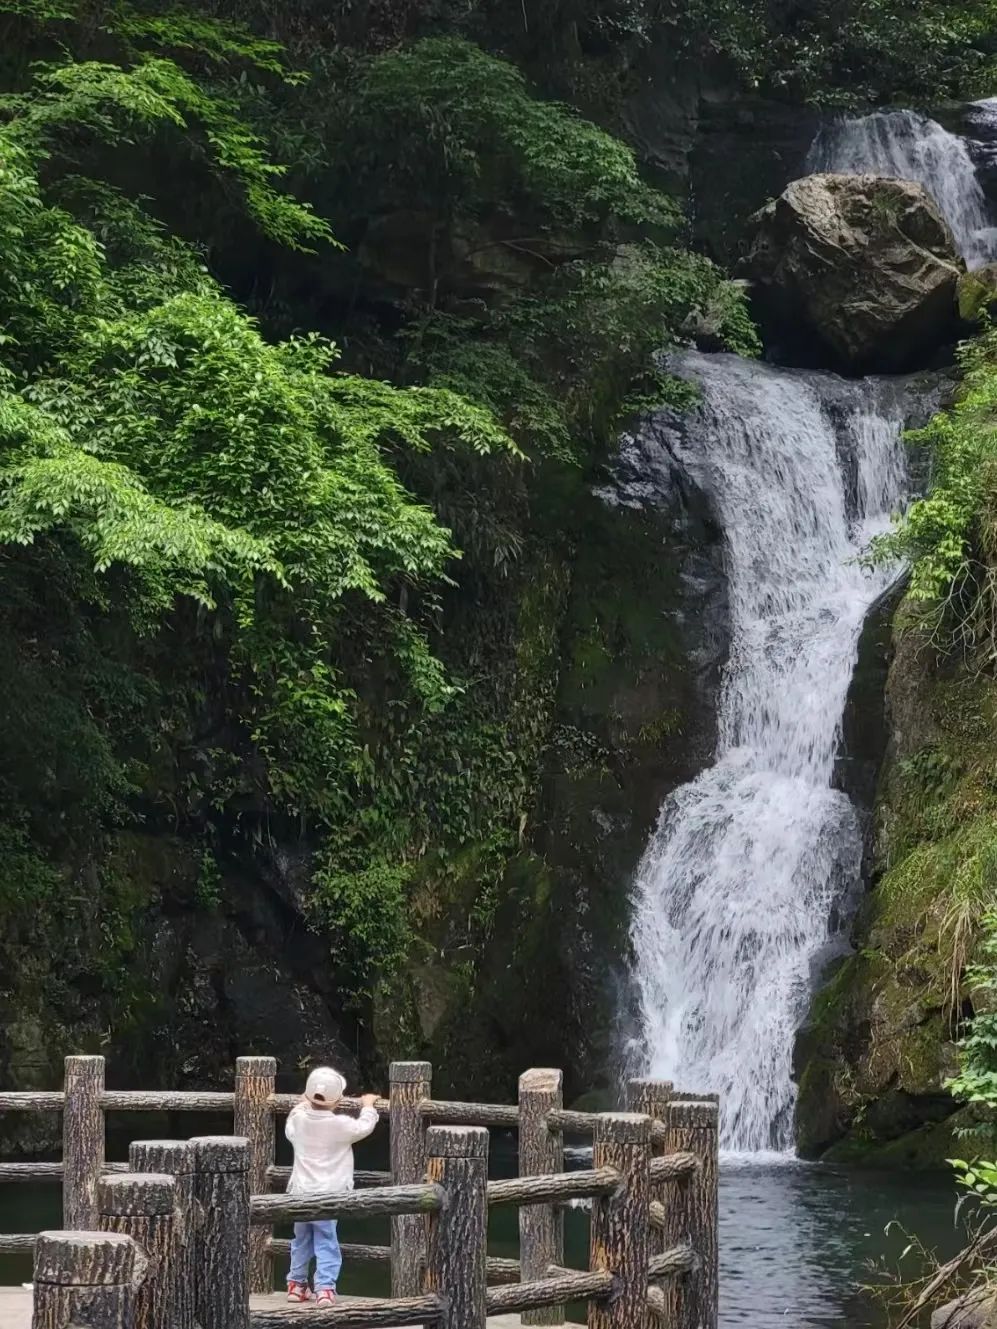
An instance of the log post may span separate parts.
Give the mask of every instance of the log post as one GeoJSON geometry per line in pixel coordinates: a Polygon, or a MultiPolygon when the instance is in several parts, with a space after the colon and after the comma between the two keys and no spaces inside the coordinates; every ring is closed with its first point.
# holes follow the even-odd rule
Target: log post
{"type": "MultiPolygon", "coordinates": [[[[276,1088],[276,1060],[272,1057],[238,1057],[236,1064],[234,1111],[234,1135],[248,1137],[250,1150],[249,1181],[251,1194],[265,1194],[268,1190],[268,1170],[275,1162],[275,1117],[268,1101],[276,1088]]],[[[272,1230],[261,1226],[252,1228],[250,1235],[250,1293],[268,1293],[274,1288],[269,1247],[272,1230]]]]}
{"type": "MultiPolygon", "coordinates": [[[[391,1062],[389,1074],[390,1166],[393,1184],[413,1184],[424,1180],[426,1164],[425,1126],[418,1105],[431,1094],[431,1065],[427,1062],[391,1062]]],[[[391,1219],[391,1288],[393,1297],[416,1296],[421,1288],[426,1246],[425,1223],[419,1216],[406,1215],[391,1219]]]]}
{"type": "MultiPolygon", "coordinates": [[[[563,1172],[563,1148],[561,1134],[547,1127],[547,1111],[563,1108],[562,1075],[560,1070],[535,1068],[525,1072],[519,1079],[519,1173],[521,1177],[563,1172]]],[[[521,1280],[525,1282],[546,1279],[550,1266],[563,1266],[563,1209],[553,1205],[526,1205],[519,1208],[521,1280]]],[[[523,1325],[559,1325],[564,1323],[564,1305],[522,1312],[523,1325]]]]}
{"type": "Polygon", "coordinates": [[[89,1329],[133,1329],[133,1307],[136,1291],[144,1275],[146,1262],[143,1254],[132,1239],[126,1236],[95,1231],[51,1231],[38,1234],[34,1252],[32,1329],[69,1329],[83,1324],[89,1329]]]}
{"type": "Polygon", "coordinates": [[[443,1297],[445,1308],[439,1329],[486,1329],[486,1285],[488,1129],[484,1127],[436,1126],[426,1132],[426,1179],[445,1189],[443,1208],[429,1218],[427,1258],[423,1290],[443,1297]]]}
{"type": "Polygon", "coordinates": [[[694,1253],[693,1267],[688,1277],[670,1280],[664,1286],[665,1303],[676,1329],[715,1329],[718,1316],[718,1105],[712,1100],[674,1100],[668,1105],[666,1153],[693,1153],[700,1159],[700,1165],[692,1175],[669,1185],[664,1207],[665,1225],[662,1234],[666,1247],[688,1242],[694,1253]]]}
{"type": "Polygon", "coordinates": [[[93,1230],[97,1228],[97,1185],[104,1166],[104,1121],[100,1098],[104,1088],[105,1062],[102,1056],[70,1056],[65,1058],[63,1129],[63,1224],[66,1229],[93,1230]]]}
{"type": "MultiPolygon", "coordinates": [[[[648,1115],[653,1119],[668,1124],[668,1105],[674,1094],[674,1085],[670,1081],[645,1078],[628,1080],[626,1087],[626,1103],[629,1111],[648,1115]]],[[[652,1224],[649,1236],[649,1248],[652,1255],[663,1253],[667,1248],[661,1228],[652,1224]]],[[[651,1184],[651,1204],[666,1200],[664,1184],[651,1184]]],[[[645,1329],[660,1329],[661,1317],[648,1310],[645,1314],[645,1329]]],[[[659,1156],[664,1150],[664,1144],[652,1141],[651,1156],[659,1156]]]]}
{"type": "Polygon", "coordinates": [[[614,1289],[607,1299],[589,1301],[588,1329],[641,1329],[644,1320],[648,1282],[649,1238],[649,1172],[651,1119],[646,1115],[619,1113],[599,1115],[594,1133],[593,1168],[612,1167],[620,1174],[620,1183],[613,1193],[596,1199],[593,1205],[590,1244],[590,1266],[593,1271],[609,1271],[614,1277],[614,1289]]]}
{"type": "Polygon", "coordinates": [[[194,1198],[194,1153],[192,1145],[186,1141],[136,1141],[129,1146],[129,1162],[132,1172],[165,1174],[175,1179],[174,1258],[175,1271],[173,1316],[175,1329],[194,1329],[194,1291],[196,1274],[194,1228],[195,1219],[194,1198]]]}
{"type": "Polygon", "coordinates": [[[249,1141],[243,1137],[214,1136],[193,1138],[195,1165],[195,1196],[198,1213],[196,1239],[195,1320],[201,1329],[249,1329],[249,1141]]]}
{"type": "Polygon", "coordinates": [[[98,1186],[99,1229],[103,1231],[131,1237],[147,1256],[148,1264],[143,1284],[136,1294],[133,1311],[133,1329],[174,1329],[175,1286],[177,1275],[175,1260],[175,1183],[173,1178],[164,1174],[123,1173],[102,1176],[98,1186]]]}

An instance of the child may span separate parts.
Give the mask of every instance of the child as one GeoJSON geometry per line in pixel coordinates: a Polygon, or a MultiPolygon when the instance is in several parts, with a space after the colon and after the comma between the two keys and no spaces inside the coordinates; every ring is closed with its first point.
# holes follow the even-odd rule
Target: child
{"type": "MultiPolygon", "coordinates": [[[[353,1189],[353,1143],[370,1135],[378,1123],[375,1094],[364,1095],[360,1115],[355,1118],[333,1112],[345,1092],[345,1077],[330,1067],[319,1067],[308,1075],[303,1099],[288,1115],[285,1134],[294,1147],[294,1164],[287,1190],[290,1195],[353,1189]]],[[[306,1302],[310,1299],[309,1269],[312,1258],[316,1260],[316,1304],[329,1306],[334,1302],[342,1258],[335,1220],[295,1223],[288,1283],[288,1302],[306,1302]]]]}

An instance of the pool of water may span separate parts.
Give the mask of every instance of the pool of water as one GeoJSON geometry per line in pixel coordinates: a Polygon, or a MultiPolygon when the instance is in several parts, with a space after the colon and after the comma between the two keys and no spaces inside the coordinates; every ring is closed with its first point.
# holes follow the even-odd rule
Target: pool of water
{"type": "MultiPolygon", "coordinates": [[[[906,1229],[944,1257],[958,1250],[961,1236],[954,1223],[955,1191],[949,1176],[842,1170],[802,1164],[725,1164],[720,1172],[721,1329],[886,1329],[887,1318],[875,1299],[862,1293],[861,1288],[876,1281],[878,1268],[894,1266],[907,1244],[906,1229]]],[[[34,1231],[61,1225],[58,1187],[0,1187],[0,1232],[34,1231]]],[[[387,1272],[380,1266],[354,1264],[345,1268],[340,1288],[346,1293],[379,1295],[387,1293],[387,1272]]],[[[491,1253],[514,1257],[517,1252],[517,1221],[514,1209],[494,1212],[490,1228],[491,1253]]],[[[567,1260],[577,1267],[587,1263],[587,1214],[579,1207],[566,1214],[567,1260]]],[[[340,1234],[345,1241],[386,1243],[387,1220],[344,1223],[340,1234]]],[[[18,1283],[31,1277],[28,1258],[0,1258],[0,1285],[18,1283]]],[[[493,1153],[496,1172],[509,1174],[511,1159],[500,1145],[493,1153]]],[[[381,1160],[361,1158],[362,1165],[377,1166],[381,1160]]]]}

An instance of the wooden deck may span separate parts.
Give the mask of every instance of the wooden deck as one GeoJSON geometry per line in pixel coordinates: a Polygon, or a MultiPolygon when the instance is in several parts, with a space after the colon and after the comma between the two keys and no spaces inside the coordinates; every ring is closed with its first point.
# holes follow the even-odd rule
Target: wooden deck
{"type": "MultiPolygon", "coordinates": [[[[27,1290],[0,1287],[0,1326],[4,1329],[31,1329],[32,1309],[32,1293],[27,1290]]],[[[284,1293],[276,1293],[271,1296],[254,1296],[251,1300],[251,1309],[268,1309],[287,1305],[284,1293]]],[[[489,1317],[488,1324],[491,1329],[521,1329],[521,1318],[517,1315],[489,1317]]],[[[365,1299],[359,1298],[343,1298],[344,1302],[365,1299]]]]}

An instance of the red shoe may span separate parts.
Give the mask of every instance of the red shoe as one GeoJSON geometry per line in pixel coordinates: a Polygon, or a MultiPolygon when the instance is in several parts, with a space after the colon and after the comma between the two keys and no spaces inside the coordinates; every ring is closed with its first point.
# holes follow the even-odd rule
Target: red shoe
{"type": "Polygon", "coordinates": [[[289,1282],[287,1292],[287,1301],[293,1303],[304,1303],[311,1300],[311,1290],[308,1283],[289,1282]]]}
{"type": "Polygon", "coordinates": [[[328,1306],[332,1306],[336,1300],[337,1294],[335,1289],[326,1287],[317,1290],[316,1297],[316,1307],[328,1306]]]}

